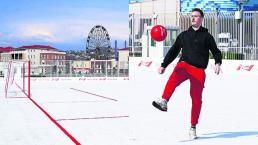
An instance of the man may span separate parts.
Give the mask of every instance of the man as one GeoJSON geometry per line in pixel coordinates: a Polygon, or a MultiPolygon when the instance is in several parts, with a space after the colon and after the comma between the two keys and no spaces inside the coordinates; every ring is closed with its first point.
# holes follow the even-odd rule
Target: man
{"type": "Polygon", "coordinates": [[[166,55],[158,71],[160,74],[164,73],[165,69],[178,55],[182,49],[182,54],[177,64],[168,80],[163,93],[162,98],[157,100],[158,101],[153,101],[152,105],[162,111],[167,111],[167,103],[172,95],[176,87],[186,80],[190,79],[190,95],[192,100],[191,121],[191,125],[189,134],[191,139],[197,139],[196,130],[196,125],[197,125],[201,109],[202,101],[202,92],[204,87],[205,79],[206,75],[204,71],[207,67],[209,59],[209,52],[210,50],[215,60],[215,73],[219,74],[220,70],[220,66],[222,62],[222,56],[220,51],[217,46],[213,37],[209,32],[208,34],[208,29],[201,26],[204,16],[202,10],[196,8],[192,10],[192,19],[191,17],[192,26],[187,30],[179,34],[175,42],[166,55]]]}

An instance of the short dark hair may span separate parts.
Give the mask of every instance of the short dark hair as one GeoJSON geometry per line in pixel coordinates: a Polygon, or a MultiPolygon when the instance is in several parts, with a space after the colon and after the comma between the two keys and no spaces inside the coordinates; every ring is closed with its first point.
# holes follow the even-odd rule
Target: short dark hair
{"type": "Polygon", "coordinates": [[[199,12],[202,17],[204,17],[204,14],[202,10],[198,8],[194,8],[192,11],[192,12],[197,11],[199,12]]]}

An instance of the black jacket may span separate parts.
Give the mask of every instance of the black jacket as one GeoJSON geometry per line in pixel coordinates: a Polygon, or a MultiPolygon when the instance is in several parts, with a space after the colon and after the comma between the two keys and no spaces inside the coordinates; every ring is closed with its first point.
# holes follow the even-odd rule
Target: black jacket
{"type": "Polygon", "coordinates": [[[175,42],[166,55],[161,66],[165,68],[177,57],[181,49],[182,49],[182,54],[179,60],[180,61],[184,61],[195,67],[200,68],[207,68],[208,63],[209,59],[209,50],[210,50],[215,60],[215,64],[220,63],[221,65],[222,61],[222,57],[221,52],[217,47],[216,43],[213,37],[208,31],[209,30],[201,26],[196,32],[191,26],[189,29],[179,34],[175,42]]]}

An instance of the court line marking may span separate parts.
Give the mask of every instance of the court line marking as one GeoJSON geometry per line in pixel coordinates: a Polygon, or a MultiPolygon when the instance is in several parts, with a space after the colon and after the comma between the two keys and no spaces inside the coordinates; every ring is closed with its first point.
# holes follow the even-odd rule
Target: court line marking
{"type": "Polygon", "coordinates": [[[118,101],[118,100],[108,97],[107,97],[93,93],[81,90],[73,88],[70,88],[70,89],[81,92],[95,96],[106,99],[114,101],[118,101]]]}
{"type": "Polygon", "coordinates": [[[101,119],[109,119],[124,118],[129,118],[129,116],[100,116],[98,117],[90,117],[76,118],[68,118],[60,119],[56,119],[56,121],[67,121],[82,120],[86,120],[101,119]]]}
{"type": "Polygon", "coordinates": [[[108,102],[106,101],[90,101],[80,100],[78,101],[57,101],[43,102],[39,102],[39,104],[64,104],[79,103],[99,103],[108,102]]]}
{"type": "MultiPolygon", "coordinates": [[[[56,121],[50,114],[46,111],[34,100],[30,97],[29,96],[28,94],[23,91],[22,92],[30,99],[28,100],[33,101],[31,102],[39,108],[37,109],[40,109],[52,122],[53,123],[68,137],[70,138],[72,142],[73,142],[77,145],[81,145],[81,143],[79,143],[79,141],[72,136],[69,132],[56,121]]],[[[22,89],[17,83],[16,85],[22,90],[22,89]]]]}

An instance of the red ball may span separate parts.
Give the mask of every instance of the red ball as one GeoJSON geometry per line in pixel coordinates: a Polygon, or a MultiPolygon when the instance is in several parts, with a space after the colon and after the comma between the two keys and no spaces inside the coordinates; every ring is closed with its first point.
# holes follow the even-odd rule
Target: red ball
{"type": "Polygon", "coordinates": [[[167,31],[165,27],[161,25],[155,25],[151,30],[151,35],[152,39],[154,39],[156,41],[161,41],[165,40],[167,35],[167,31]]]}

